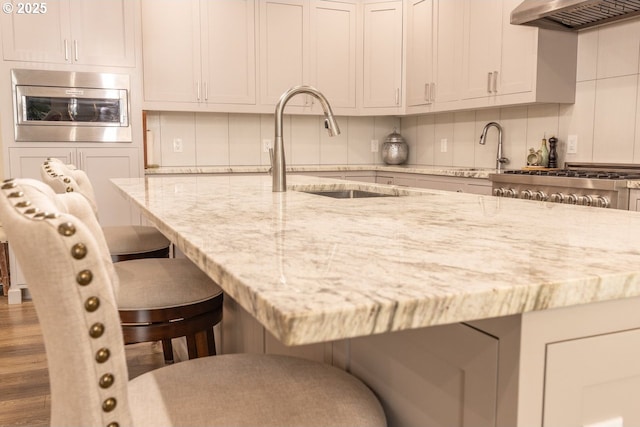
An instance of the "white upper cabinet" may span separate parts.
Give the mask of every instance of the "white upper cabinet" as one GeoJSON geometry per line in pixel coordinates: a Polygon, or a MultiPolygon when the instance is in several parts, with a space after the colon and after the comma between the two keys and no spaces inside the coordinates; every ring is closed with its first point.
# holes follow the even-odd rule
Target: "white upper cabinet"
{"type": "Polygon", "coordinates": [[[497,91],[497,79],[500,72],[500,55],[502,11],[502,0],[465,0],[464,5],[463,39],[464,43],[463,54],[462,99],[489,96],[497,91]]]}
{"type": "Polygon", "coordinates": [[[406,73],[406,103],[407,107],[432,104],[435,94],[434,61],[434,37],[433,0],[407,0],[405,4],[406,12],[406,62],[407,66],[406,73]]]}
{"type": "MultiPolygon", "coordinates": [[[[381,113],[385,111],[392,113],[396,110],[400,111],[402,104],[401,94],[402,80],[402,44],[403,38],[402,27],[403,17],[401,0],[388,2],[364,4],[363,17],[364,21],[363,82],[363,105],[364,109],[375,108],[386,108],[386,110],[377,110],[381,113]]],[[[366,112],[371,114],[371,109],[366,112]]]]}
{"type": "MultiPolygon", "coordinates": [[[[260,13],[260,102],[264,105],[275,105],[283,93],[293,86],[309,84],[309,62],[308,58],[309,50],[309,4],[308,0],[261,0],[259,4],[260,13]]],[[[291,99],[287,105],[311,105],[307,96],[298,96],[291,99]]]]}
{"type": "Polygon", "coordinates": [[[460,85],[462,78],[463,16],[463,5],[462,1],[434,0],[434,45],[434,77],[436,84],[432,94],[435,103],[441,105],[445,103],[459,99],[460,85]]]}
{"type": "Polygon", "coordinates": [[[408,4],[407,47],[407,106],[406,111],[410,113],[448,111],[496,106],[536,103],[574,103],[577,48],[577,34],[573,32],[552,31],[510,24],[510,13],[522,0],[469,0],[459,1],[433,0],[433,52],[420,61],[414,58],[420,54],[413,46],[418,34],[410,18],[417,13],[418,1],[413,0],[408,4]],[[422,69],[430,57],[432,61],[434,86],[431,90],[429,103],[420,103],[420,98],[425,96],[425,88],[421,87],[419,78],[426,74],[422,69]]]}
{"type": "Polygon", "coordinates": [[[201,6],[201,23],[202,57],[202,73],[204,85],[205,102],[251,104],[255,104],[255,80],[256,61],[255,38],[255,6],[253,0],[217,0],[203,2],[201,6]]]}
{"type": "Polygon", "coordinates": [[[114,66],[135,66],[135,10],[136,2],[129,0],[93,0],[89,1],[71,0],[61,0],[53,2],[31,3],[15,3],[13,13],[2,13],[2,27],[3,55],[5,60],[67,64],[114,66]],[[30,13],[19,13],[22,8],[26,11],[27,6],[30,13]]]}
{"type": "Polygon", "coordinates": [[[356,109],[356,89],[357,81],[356,77],[357,39],[357,5],[353,3],[346,3],[323,0],[315,0],[311,2],[310,19],[310,83],[324,94],[329,101],[333,109],[356,109]]]}
{"type": "Polygon", "coordinates": [[[255,104],[255,8],[253,0],[218,0],[214,1],[182,0],[142,0],[143,26],[144,97],[146,102],[157,103],[149,105],[163,110],[161,102],[193,104],[206,109],[209,104],[255,104]]]}

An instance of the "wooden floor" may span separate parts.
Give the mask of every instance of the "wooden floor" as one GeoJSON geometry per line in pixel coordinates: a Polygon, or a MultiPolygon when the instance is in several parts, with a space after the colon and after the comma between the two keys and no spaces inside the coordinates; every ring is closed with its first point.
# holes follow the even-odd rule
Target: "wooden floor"
{"type": "MultiPolygon", "coordinates": [[[[47,363],[42,337],[35,310],[32,302],[26,301],[19,305],[8,305],[7,298],[0,296],[0,426],[44,426],[49,425],[50,402],[47,363]]],[[[127,346],[127,359],[130,377],[134,377],[164,364],[161,346],[157,343],[142,343],[127,346]]]]}

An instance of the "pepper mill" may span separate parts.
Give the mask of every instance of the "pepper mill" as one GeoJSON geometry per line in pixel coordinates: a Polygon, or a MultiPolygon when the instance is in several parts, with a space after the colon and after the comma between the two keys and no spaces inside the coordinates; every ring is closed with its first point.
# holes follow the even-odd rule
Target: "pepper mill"
{"type": "Polygon", "coordinates": [[[558,139],[554,136],[548,139],[550,148],[549,146],[548,168],[557,168],[558,166],[557,150],[556,148],[558,139]]]}

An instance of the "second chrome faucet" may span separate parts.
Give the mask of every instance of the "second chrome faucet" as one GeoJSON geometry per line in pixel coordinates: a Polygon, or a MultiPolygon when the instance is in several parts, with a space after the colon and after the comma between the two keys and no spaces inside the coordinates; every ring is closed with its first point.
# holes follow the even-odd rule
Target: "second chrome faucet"
{"type": "Polygon", "coordinates": [[[500,124],[496,122],[490,122],[485,125],[483,129],[480,137],[479,144],[484,145],[486,144],[486,138],[487,132],[490,127],[495,127],[498,132],[498,144],[496,160],[496,169],[499,173],[502,169],[502,165],[508,163],[509,159],[503,156],[502,134],[503,130],[500,124]]]}

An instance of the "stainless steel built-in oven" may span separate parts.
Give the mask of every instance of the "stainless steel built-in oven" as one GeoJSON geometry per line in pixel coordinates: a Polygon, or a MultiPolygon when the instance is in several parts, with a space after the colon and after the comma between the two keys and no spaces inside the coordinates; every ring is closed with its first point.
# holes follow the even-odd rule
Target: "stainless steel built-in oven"
{"type": "Polygon", "coordinates": [[[130,142],[132,137],[131,127],[129,119],[129,76],[122,74],[36,70],[21,70],[13,69],[12,74],[12,85],[14,100],[15,141],[90,142],[130,142]]]}

